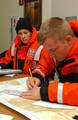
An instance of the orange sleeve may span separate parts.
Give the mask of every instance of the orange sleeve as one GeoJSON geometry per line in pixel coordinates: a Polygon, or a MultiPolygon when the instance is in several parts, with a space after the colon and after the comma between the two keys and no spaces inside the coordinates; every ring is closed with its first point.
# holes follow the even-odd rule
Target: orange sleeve
{"type": "Polygon", "coordinates": [[[73,105],[77,105],[78,107],[78,83],[72,83],[66,82],[65,84],[64,82],[63,91],[63,103],[66,104],[73,105]]]}
{"type": "Polygon", "coordinates": [[[54,71],[55,65],[54,60],[50,57],[49,53],[44,49],[42,49],[40,56],[38,67],[45,75],[48,75],[53,69],[54,71]]]}
{"type": "MultiPolygon", "coordinates": [[[[60,84],[63,84],[62,97],[62,102],[63,104],[74,105],[78,106],[78,83],[72,83],[67,82],[63,83],[60,84]]],[[[48,88],[48,97],[49,101],[54,102],[58,102],[57,97],[58,99],[58,84],[59,86],[58,82],[51,82],[53,83],[49,83],[48,88]]]]}
{"type": "Polygon", "coordinates": [[[11,53],[10,49],[9,51],[8,49],[5,54],[5,56],[0,58],[0,64],[6,64],[12,60],[11,53]]]}
{"type": "Polygon", "coordinates": [[[50,82],[48,86],[48,99],[52,102],[57,102],[57,92],[58,82],[50,82]]]}

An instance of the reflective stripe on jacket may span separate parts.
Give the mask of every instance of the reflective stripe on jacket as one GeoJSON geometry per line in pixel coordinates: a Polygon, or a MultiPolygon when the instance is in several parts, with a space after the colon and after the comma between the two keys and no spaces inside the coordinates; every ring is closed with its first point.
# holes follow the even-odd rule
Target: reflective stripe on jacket
{"type": "MultiPolygon", "coordinates": [[[[27,52],[27,56],[25,53],[26,57],[25,61],[24,65],[25,64],[24,68],[27,74],[29,70],[29,68],[34,69],[36,68],[34,67],[36,67],[38,62],[40,58],[41,51],[43,48],[43,46],[41,45],[39,46],[37,47],[39,48],[34,49],[35,47],[34,45],[33,49],[31,45],[27,52]],[[26,69],[25,67],[26,65],[26,69]]],[[[17,49],[15,46],[15,44],[14,42],[11,48],[11,55],[13,58],[16,57],[16,54],[15,56],[17,49]]],[[[17,60],[15,60],[16,58],[14,60],[15,65],[14,63],[14,67],[12,68],[16,69],[16,64],[18,63],[15,63],[17,60]]],[[[36,43],[36,45],[37,45],[37,44],[36,43]]],[[[17,66],[17,68],[18,68],[18,67],[17,66]]]]}

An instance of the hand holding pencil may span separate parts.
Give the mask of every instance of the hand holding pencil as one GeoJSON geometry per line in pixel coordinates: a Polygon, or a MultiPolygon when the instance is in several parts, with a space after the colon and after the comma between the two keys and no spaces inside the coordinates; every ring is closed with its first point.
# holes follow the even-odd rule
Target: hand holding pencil
{"type": "Polygon", "coordinates": [[[32,73],[30,67],[29,70],[30,76],[27,81],[27,85],[29,89],[33,89],[32,88],[40,85],[40,79],[37,78],[32,76],[32,73]]]}
{"type": "Polygon", "coordinates": [[[40,79],[37,78],[32,76],[31,68],[30,70],[29,68],[30,77],[28,78],[27,85],[29,89],[29,90],[21,93],[20,96],[21,97],[25,99],[26,98],[27,99],[31,99],[40,100],[40,87],[38,87],[40,83],[40,79]]]}

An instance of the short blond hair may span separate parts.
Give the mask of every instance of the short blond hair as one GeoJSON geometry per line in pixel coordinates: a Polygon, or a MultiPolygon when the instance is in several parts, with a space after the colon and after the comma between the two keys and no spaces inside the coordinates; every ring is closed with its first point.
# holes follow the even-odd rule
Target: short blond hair
{"type": "Polygon", "coordinates": [[[70,34],[68,35],[74,36],[74,34],[70,26],[67,21],[61,18],[57,17],[53,17],[49,19],[44,22],[41,26],[39,32],[40,37],[41,35],[42,41],[46,38],[49,37],[53,36],[51,37],[56,37],[61,40],[67,35],[70,34]]]}

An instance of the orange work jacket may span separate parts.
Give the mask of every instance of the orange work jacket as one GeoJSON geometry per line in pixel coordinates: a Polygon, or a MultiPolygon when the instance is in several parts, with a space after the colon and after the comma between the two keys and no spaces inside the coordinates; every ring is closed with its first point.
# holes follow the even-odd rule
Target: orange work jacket
{"type": "Polygon", "coordinates": [[[72,29],[76,37],[78,37],[78,20],[69,20],[68,22],[72,29]]]}
{"type": "Polygon", "coordinates": [[[44,46],[40,46],[40,45],[37,38],[37,30],[36,32],[35,28],[33,28],[33,32],[30,41],[29,39],[27,44],[23,44],[17,35],[15,38],[15,39],[10,47],[11,48],[6,51],[4,56],[0,58],[0,66],[3,68],[1,69],[5,68],[20,69],[24,72],[23,73],[29,74],[29,67],[33,72],[34,74],[39,72],[35,71],[36,68],[40,68],[39,69],[44,75],[48,75],[46,74],[50,73],[51,70],[53,65],[51,61],[51,59],[48,53],[43,47],[44,46]]]}

